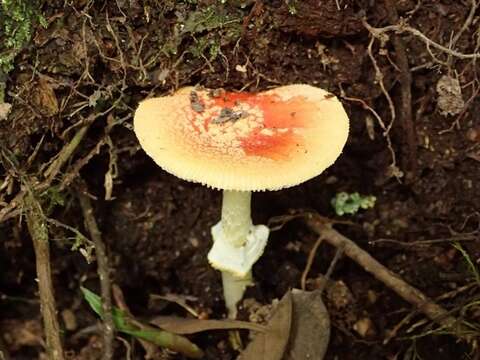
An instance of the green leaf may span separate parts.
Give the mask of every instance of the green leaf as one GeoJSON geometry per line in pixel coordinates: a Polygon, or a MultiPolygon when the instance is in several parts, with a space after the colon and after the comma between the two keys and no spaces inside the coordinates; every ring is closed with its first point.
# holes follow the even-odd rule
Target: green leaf
{"type": "MultiPolygon", "coordinates": [[[[148,341],[158,346],[167,348],[171,350],[179,352],[187,356],[195,359],[199,359],[203,357],[203,351],[185,337],[162,330],[157,329],[145,324],[143,324],[132,318],[122,310],[117,307],[112,307],[112,313],[115,330],[137,338],[148,341]]],[[[96,314],[103,318],[103,310],[101,297],[86,288],[80,287],[85,299],[96,314]]]]}
{"type": "MultiPolygon", "coordinates": [[[[136,330],[136,327],[128,324],[127,319],[128,315],[124,311],[117,307],[112,307],[112,314],[115,327],[118,331],[123,332],[130,332],[136,330]]],[[[83,294],[85,299],[93,310],[98,315],[103,319],[103,311],[101,297],[89,290],[81,286],[81,290],[83,294]]]]}

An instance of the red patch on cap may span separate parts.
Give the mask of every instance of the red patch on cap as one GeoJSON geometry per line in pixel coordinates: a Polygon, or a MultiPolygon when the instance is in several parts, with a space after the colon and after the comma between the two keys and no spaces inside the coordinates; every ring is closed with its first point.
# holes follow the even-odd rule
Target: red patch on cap
{"type": "Polygon", "coordinates": [[[264,127],[255,129],[248,135],[241,139],[241,146],[247,155],[265,157],[277,160],[284,159],[294,152],[302,148],[304,144],[303,137],[295,133],[294,129],[304,128],[310,120],[316,109],[315,105],[301,96],[293,97],[287,100],[282,100],[278,95],[272,94],[230,93],[225,93],[214,100],[216,106],[223,108],[233,108],[240,103],[245,103],[252,107],[257,107],[262,111],[264,119],[263,121],[264,127]],[[264,129],[267,129],[269,134],[260,132],[264,129]]]}

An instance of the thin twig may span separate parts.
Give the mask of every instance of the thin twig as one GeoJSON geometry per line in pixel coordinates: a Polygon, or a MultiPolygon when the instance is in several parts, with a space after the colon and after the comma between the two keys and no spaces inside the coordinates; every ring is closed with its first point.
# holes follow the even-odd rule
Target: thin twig
{"type": "Polygon", "coordinates": [[[455,236],[443,238],[424,240],[411,241],[409,242],[392,239],[380,239],[369,241],[369,245],[375,245],[384,243],[389,244],[393,244],[401,246],[407,248],[419,246],[419,247],[432,245],[433,244],[439,244],[447,242],[460,241],[478,241],[480,233],[474,232],[472,233],[464,234],[460,234],[455,236]]]}
{"type": "Polygon", "coordinates": [[[473,53],[467,54],[459,52],[449,48],[437,43],[429,38],[420,31],[408,25],[404,22],[400,22],[399,24],[386,26],[385,27],[377,28],[373,27],[364,21],[363,23],[371,33],[372,32],[379,34],[389,32],[393,32],[402,33],[407,32],[417,37],[427,45],[435,48],[445,53],[458,58],[465,59],[475,59],[480,58],[480,53],[473,53]]]}
{"type": "Polygon", "coordinates": [[[99,154],[101,149],[106,143],[106,137],[102,137],[98,142],[87,154],[87,155],[82,158],[78,159],[70,168],[68,172],[64,174],[59,186],[59,190],[62,191],[66,189],[76,178],[81,170],[94,156],[99,154]]]}
{"type": "Polygon", "coordinates": [[[359,247],[352,241],[335,230],[321,218],[318,217],[314,214],[310,214],[306,221],[310,228],[320,236],[323,236],[326,242],[336,247],[343,247],[346,255],[356,262],[366,270],[405,300],[412,304],[430,319],[445,328],[450,330],[458,337],[466,340],[470,340],[469,329],[457,319],[449,314],[444,308],[437,304],[416,288],[407,283],[376,260],[367,252],[359,247]]]}
{"type": "Polygon", "coordinates": [[[478,7],[476,0],[471,0],[471,7],[469,13],[469,14],[466,19],[460,30],[453,38],[451,42],[451,47],[455,46],[461,36],[472,23],[474,19],[475,14],[478,7]]]}
{"type": "MultiPolygon", "coordinates": [[[[393,338],[395,338],[399,331],[402,327],[410,322],[418,313],[418,311],[411,311],[389,331],[387,331],[387,335],[383,341],[383,345],[387,345],[393,338]]],[[[438,301],[454,297],[461,293],[470,289],[478,285],[475,281],[472,283],[468,284],[451,291],[438,296],[435,300],[438,301]]]]}
{"type": "MultiPolygon", "coordinates": [[[[49,188],[51,184],[60,171],[65,162],[71,157],[85,135],[89,125],[85,125],[84,127],[80,128],[69,143],[65,145],[55,157],[55,159],[44,173],[45,179],[44,181],[30,184],[37,193],[40,193],[49,188]]],[[[18,216],[22,211],[16,208],[23,203],[23,198],[26,193],[26,189],[21,189],[15,196],[3,209],[0,209],[0,223],[14,217],[18,216]]],[[[5,152],[9,152],[10,151],[4,147],[5,152]]]]}
{"type": "MultiPolygon", "coordinates": [[[[408,152],[407,158],[410,172],[410,181],[415,177],[417,169],[417,149],[415,129],[413,122],[412,109],[412,98],[411,91],[412,77],[404,43],[400,36],[395,34],[393,37],[393,45],[394,45],[396,61],[400,71],[401,99],[401,108],[399,112],[398,111],[400,119],[405,135],[408,152]]],[[[390,0],[385,0],[386,8],[390,23],[396,23],[400,20],[394,3],[390,0]]]]}
{"type": "MultiPolygon", "coordinates": [[[[49,237],[47,224],[44,220],[44,216],[41,206],[35,198],[30,188],[22,199],[26,210],[26,218],[28,229],[32,239],[34,247],[36,260],[36,267],[40,298],[41,306],[41,311],[43,319],[46,341],[46,346],[49,359],[56,360],[64,360],[64,354],[61,340],[53,287],[50,260],[49,237]]],[[[26,184],[27,188],[30,185],[26,184]]]]}
{"type": "Polygon", "coordinates": [[[378,113],[362,99],[349,96],[347,96],[340,85],[341,92],[341,96],[344,100],[360,103],[364,109],[370,112],[375,118],[383,131],[383,135],[385,138],[387,143],[387,147],[391,155],[392,161],[390,165],[392,169],[397,167],[396,156],[395,152],[390,135],[387,131],[387,128],[384,122],[378,113]]]}
{"type": "Polygon", "coordinates": [[[47,180],[47,182],[51,183],[56,175],[60,172],[61,168],[72,155],[85,136],[89,127],[90,126],[86,125],[81,128],[77,131],[75,135],[69,143],[65,146],[62,149],[58,154],[55,160],[48,168],[45,172],[44,175],[47,180]]]}
{"type": "Polygon", "coordinates": [[[323,239],[321,236],[319,236],[309,253],[306,266],[305,267],[301,277],[301,288],[304,292],[306,289],[306,283],[309,272],[313,264],[314,259],[318,249],[323,239]]]}
{"type": "Polygon", "coordinates": [[[325,272],[325,277],[327,281],[330,280],[332,274],[338,260],[342,257],[344,250],[344,248],[342,247],[337,247],[336,252],[333,259],[332,260],[326,273],[325,272]]]}
{"type": "MultiPolygon", "coordinates": [[[[37,193],[48,189],[63,165],[73,154],[78,144],[74,147],[72,143],[73,139],[72,142],[68,143],[55,157],[54,163],[52,163],[47,171],[47,175],[45,180],[32,185],[37,193]],[[63,150],[70,147],[69,151],[63,150]]],[[[15,196],[4,208],[0,209],[0,223],[17,216],[21,213],[21,209],[17,209],[17,206],[22,203],[25,191],[21,189],[15,196]]],[[[102,112],[96,113],[89,116],[88,121],[77,132],[74,137],[81,140],[85,136],[81,135],[84,131],[85,127],[89,127],[95,120],[108,114],[116,108],[121,101],[123,96],[123,92],[120,95],[108,109],[102,112]]],[[[70,172],[64,176],[60,189],[61,192],[70,182],[77,173],[77,172],[73,174],[70,172]]],[[[74,170],[79,171],[83,165],[77,162],[78,167],[74,166],[74,170]]],[[[8,151],[5,147],[4,148],[0,142],[0,147],[8,151]]],[[[92,156],[95,154],[89,154],[92,156]]]]}
{"type": "Polygon", "coordinates": [[[94,215],[93,208],[89,197],[85,194],[86,186],[82,184],[78,195],[84,218],[86,227],[94,244],[96,257],[98,266],[97,269],[100,281],[103,316],[103,340],[104,344],[103,351],[103,360],[109,360],[113,359],[114,351],[113,345],[114,335],[114,325],[112,313],[112,303],[109,262],[104,243],[94,215]]]}
{"type": "MultiPolygon", "coordinates": [[[[123,293],[121,289],[118,285],[114,284],[112,288],[113,296],[115,300],[116,305],[128,315],[131,319],[132,323],[141,328],[143,328],[143,324],[135,320],[135,319],[131,313],[129,308],[126,303],[123,293]]],[[[155,358],[155,357],[158,352],[158,348],[153,344],[147,341],[142,339],[138,339],[139,343],[141,344],[145,351],[145,359],[151,359],[155,358]]]]}
{"type": "Polygon", "coordinates": [[[375,80],[379,85],[388,103],[391,115],[391,120],[385,130],[385,134],[389,133],[395,121],[396,117],[396,113],[393,101],[390,96],[384,84],[383,80],[384,76],[377,63],[373,54],[372,48],[375,40],[375,35],[374,37],[373,33],[371,39],[367,48],[370,59],[375,70],[375,80]]]}
{"type": "Polygon", "coordinates": [[[344,249],[343,247],[337,247],[336,250],[334,257],[331,262],[324,277],[324,281],[322,282],[320,286],[317,290],[322,294],[324,290],[330,280],[331,276],[336,265],[338,261],[341,257],[343,255],[344,249]]]}

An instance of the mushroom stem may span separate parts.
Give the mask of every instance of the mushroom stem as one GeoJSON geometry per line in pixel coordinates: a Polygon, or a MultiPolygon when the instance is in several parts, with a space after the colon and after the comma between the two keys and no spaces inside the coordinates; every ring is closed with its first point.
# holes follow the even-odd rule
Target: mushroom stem
{"type": "MultiPolygon", "coordinates": [[[[253,224],[251,217],[251,191],[237,191],[223,190],[221,221],[223,232],[225,236],[225,240],[235,247],[240,248],[246,243],[248,234],[251,230],[253,224]]],[[[230,271],[222,271],[222,280],[225,303],[228,313],[229,318],[236,318],[237,312],[237,304],[242,298],[247,287],[252,284],[252,274],[250,270],[246,276],[240,277],[234,276],[230,271]]]]}
{"type": "Polygon", "coordinates": [[[250,231],[252,226],[251,211],[251,191],[236,191],[224,190],[223,195],[221,221],[224,234],[227,241],[235,247],[240,247],[244,245],[247,239],[247,236],[250,231]]]}
{"type": "Polygon", "coordinates": [[[231,273],[227,271],[222,271],[222,280],[224,297],[225,305],[228,311],[228,317],[231,319],[235,319],[237,315],[237,306],[238,302],[242,299],[244,294],[247,287],[253,284],[251,270],[244,278],[239,278],[235,276],[231,273]]]}
{"type": "Polygon", "coordinates": [[[253,226],[251,216],[251,191],[234,191],[224,190],[223,196],[221,221],[212,227],[213,246],[208,255],[211,265],[222,272],[222,278],[225,302],[230,318],[235,318],[237,312],[236,305],[242,298],[246,288],[252,284],[252,277],[251,268],[262,254],[266,245],[270,229],[263,225],[253,226]]]}

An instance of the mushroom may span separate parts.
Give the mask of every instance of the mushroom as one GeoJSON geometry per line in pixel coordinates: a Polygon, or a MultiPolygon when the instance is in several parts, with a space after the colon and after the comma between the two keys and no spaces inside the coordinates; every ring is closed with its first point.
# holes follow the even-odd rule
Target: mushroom
{"type": "Polygon", "coordinates": [[[309,85],[297,84],[280,87],[260,93],[240,93],[189,87],[184,88],[169,96],[147,99],[140,103],[134,118],[134,130],[143,149],[161,168],[182,179],[200,183],[223,191],[221,221],[212,227],[213,246],[207,256],[211,265],[222,272],[225,302],[231,318],[236,316],[236,305],[243,296],[245,290],[252,282],[251,268],[263,253],[270,230],[264,225],[253,225],[251,217],[251,191],[278,190],[299,184],[320,174],[335,161],[340,154],[347,140],[349,128],[348,118],[339,100],[329,92],[309,85]]]}

